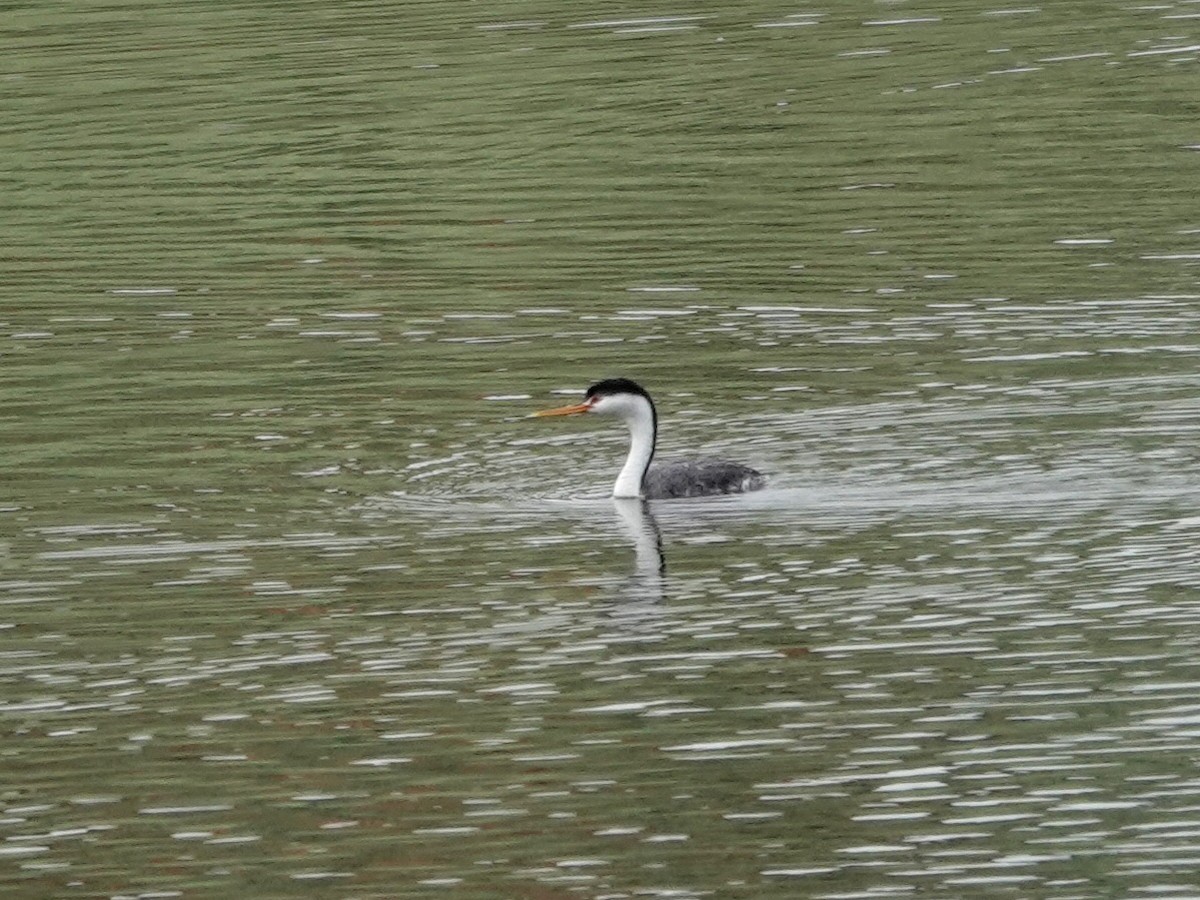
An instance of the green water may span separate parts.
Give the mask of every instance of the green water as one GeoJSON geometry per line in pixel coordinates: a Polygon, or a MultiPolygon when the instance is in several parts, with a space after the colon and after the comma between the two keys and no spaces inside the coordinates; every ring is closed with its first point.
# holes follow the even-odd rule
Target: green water
{"type": "Polygon", "coordinates": [[[0,431],[7,461],[0,511],[0,879],[6,897],[552,897],[1195,896],[1197,788],[1197,388],[1200,23],[1194,4],[841,3],[828,7],[509,3],[8,3],[0,13],[0,431]],[[617,373],[643,381],[660,405],[663,454],[725,454],[767,471],[771,486],[753,497],[614,508],[606,497],[625,437],[592,423],[523,418],[617,373]]]}

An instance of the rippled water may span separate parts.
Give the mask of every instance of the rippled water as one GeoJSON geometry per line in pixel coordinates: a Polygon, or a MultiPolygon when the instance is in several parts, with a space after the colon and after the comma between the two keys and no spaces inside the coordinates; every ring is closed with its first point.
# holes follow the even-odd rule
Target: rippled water
{"type": "Polygon", "coordinates": [[[8,475],[0,504],[0,881],[7,897],[688,897],[1193,897],[1200,894],[1200,773],[1198,329],[1196,4],[994,6],[855,2],[826,8],[471,5],[35,4],[6,9],[0,88],[9,111],[0,233],[0,423],[8,475]],[[644,381],[659,402],[663,455],[727,455],[769,473],[769,488],[746,497],[639,504],[607,498],[625,438],[602,422],[529,420],[528,413],[618,373],[644,381]]]}

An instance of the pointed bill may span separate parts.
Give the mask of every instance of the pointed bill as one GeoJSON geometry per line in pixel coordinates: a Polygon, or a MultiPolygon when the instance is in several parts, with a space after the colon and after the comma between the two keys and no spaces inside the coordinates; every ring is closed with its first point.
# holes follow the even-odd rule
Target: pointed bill
{"type": "Polygon", "coordinates": [[[544,410],[533,413],[533,417],[543,417],[562,416],[582,414],[589,411],[590,405],[586,403],[582,403],[544,410]]]}

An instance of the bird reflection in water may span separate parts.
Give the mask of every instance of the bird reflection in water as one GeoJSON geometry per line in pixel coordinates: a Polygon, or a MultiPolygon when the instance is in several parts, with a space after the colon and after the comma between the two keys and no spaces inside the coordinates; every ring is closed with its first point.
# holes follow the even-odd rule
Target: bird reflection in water
{"type": "Polygon", "coordinates": [[[612,502],[619,522],[633,546],[635,557],[634,571],[624,583],[622,590],[629,600],[644,603],[656,603],[664,600],[665,576],[666,568],[660,529],[646,500],[638,498],[613,498],[612,502]]]}

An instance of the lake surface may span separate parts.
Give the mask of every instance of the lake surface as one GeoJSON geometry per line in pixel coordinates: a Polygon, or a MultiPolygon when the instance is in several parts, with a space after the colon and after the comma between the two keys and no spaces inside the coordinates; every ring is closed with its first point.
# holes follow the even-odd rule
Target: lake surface
{"type": "Polygon", "coordinates": [[[8,4],[0,76],[7,126],[0,138],[0,428],[6,465],[0,519],[0,887],[12,897],[673,897],[1200,897],[1200,339],[1200,4],[881,3],[701,5],[117,3],[8,4]],[[770,486],[752,496],[639,504],[607,498],[626,445],[614,423],[526,418],[613,374],[639,379],[658,400],[662,455],[726,455],[767,472],[770,486]]]}

